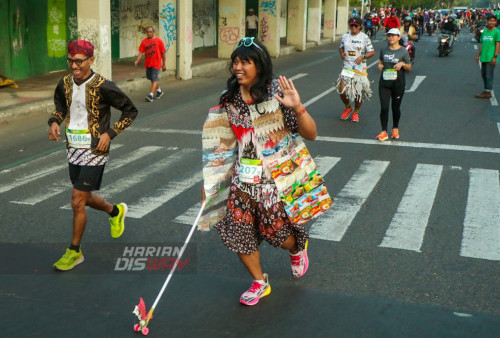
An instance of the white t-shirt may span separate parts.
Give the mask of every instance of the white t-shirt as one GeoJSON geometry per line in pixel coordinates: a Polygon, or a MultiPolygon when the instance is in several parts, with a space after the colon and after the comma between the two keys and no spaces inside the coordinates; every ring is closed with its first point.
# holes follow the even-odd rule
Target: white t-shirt
{"type": "Polygon", "coordinates": [[[255,15],[250,15],[246,17],[247,27],[249,29],[257,29],[258,17],[255,15]]]}
{"type": "Polygon", "coordinates": [[[357,70],[361,72],[366,72],[367,70],[366,60],[363,60],[360,65],[356,65],[354,61],[360,56],[362,56],[369,52],[374,51],[374,49],[370,39],[365,33],[361,32],[356,35],[352,35],[350,32],[343,35],[341,41],[339,48],[343,48],[346,55],[344,62],[344,67],[349,69],[353,69],[357,70]]]}

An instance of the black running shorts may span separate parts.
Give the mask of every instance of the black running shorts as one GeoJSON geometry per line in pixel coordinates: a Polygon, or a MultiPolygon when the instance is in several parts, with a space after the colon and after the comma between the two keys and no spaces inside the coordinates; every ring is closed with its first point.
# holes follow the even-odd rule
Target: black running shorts
{"type": "Polygon", "coordinates": [[[95,166],[82,166],[76,165],[69,163],[69,169],[70,179],[75,189],[83,191],[90,191],[99,190],[101,183],[103,175],[105,165],[95,166]]]}

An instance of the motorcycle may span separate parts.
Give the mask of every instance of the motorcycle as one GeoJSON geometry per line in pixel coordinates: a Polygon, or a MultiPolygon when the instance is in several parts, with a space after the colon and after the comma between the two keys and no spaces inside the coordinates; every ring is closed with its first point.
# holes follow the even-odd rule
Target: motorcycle
{"type": "Polygon", "coordinates": [[[406,43],[405,47],[409,54],[411,63],[413,63],[415,55],[415,47],[412,42],[411,40],[406,43]]]}
{"type": "Polygon", "coordinates": [[[475,38],[477,42],[480,42],[480,38],[485,28],[485,26],[477,26],[475,29],[475,38]]]}
{"type": "Polygon", "coordinates": [[[439,45],[438,47],[439,57],[446,56],[448,56],[450,52],[451,53],[453,49],[453,45],[450,44],[451,40],[451,33],[446,31],[443,31],[441,35],[439,37],[439,45]]]}
{"type": "Polygon", "coordinates": [[[426,30],[429,36],[431,36],[436,29],[436,23],[431,18],[426,24],[426,30]]]}

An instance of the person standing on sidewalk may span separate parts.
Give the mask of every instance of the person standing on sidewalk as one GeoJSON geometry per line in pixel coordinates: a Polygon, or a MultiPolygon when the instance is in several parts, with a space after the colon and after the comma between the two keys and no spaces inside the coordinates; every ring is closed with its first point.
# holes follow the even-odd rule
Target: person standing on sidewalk
{"type": "Polygon", "coordinates": [[[84,261],[80,245],[87,222],[86,206],[99,210],[104,211],[110,215],[111,237],[116,238],[121,236],[124,230],[124,221],[127,211],[126,203],[112,204],[92,191],[100,189],[105,165],[108,161],[110,144],[111,140],[129,126],[137,116],[138,112],[131,100],[112,82],[93,72],[91,68],[94,61],[94,46],[86,40],[74,40],[69,43],[67,63],[72,72],[59,81],[54,93],[55,112],[51,114],[48,123],[50,127],[48,135],[50,140],[60,141],[60,124],[65,122],[66,145],[70,179],[73,186],[71,206],[73,210],[73,236],[71,244],[62,257],[53,265],[55,269],[63,271],[70,270],[84,261]],[[114,107],[122,112],[119,120],[110,128],[110,122],[111,114],[110,107],[114,107]]]}
{"type": "Polygon", "coordinates": [[[478,53],[476,57],[476,63],[481,62],[481,74],[484,85],[484,91],[481,93],[474,96],[477,98],[491,98],[492,94],[491,93],[493,88],[494,72],[500,50],[500,30],[496,27],[497,23],[497,17],[494,15],[490,15],[487,21],[487,27],[483,32],[480,39],[480,45],[478,53]]]}
{"type": "Polygon", "coordinates": [[[254,13],[254,11],[251,7],[248,12],[249,12],[247,17],[246,18],[246,36],[248,37],[252,37],[257,38],[258,24],[258,18],[254,13]]]}
{"type": "Polygon", "coordinates": [[[352,113],[351,121],[355,122],[359,122],[359,110],[364,100],[370,98],[372,94],[368,77],[366,60],[372,57],[375,53],[370,39],[365,33],[361,32],[362,21],[360,17],[354,17],[349,20],[350,32],[343,35],[341,41],[339,51],[341,57],[343,61],[343,69],[338,78],[337,83],[337,91],[340,95],[340,97],[345,106],[345,110],[341,114],[341,120],[347,120],[352,113]],[[354,106],[353,108],[350,101],[354,101],[354,106]]]}
{"type": "Polygon", "coordinates": [[[388,46],[382,49],[378,63],[378,69],[382,72],[379,82],[379,95],[381,106],[380,118],[382,130],[376,137],[379,141],[385,141],[389,137],[387,132],[389,111],[389,106],[392,99],[393,128],[391,138],[395,139],[399,139],[399,122],[401,114],[400,108],[405,90],[405,72],[411,70],[411,65],[409,53],[401,44],[401,31],[395,28],[387,31],[387,36],[388,46]]]}
{"type": "Polygon", "coordinates": [[[166,55],[165,57],[166,49],[164,43],[159,37],[154,37],[155,31],[153,26],[148,26],[146,29],[147,38],[143,39],[139,47],[139,54],[134,63],[136,67],[144,54],[145,56],[146,78],[151,81],[150,93],[145,98],[146,101],[153,102],[154,96],[156,91],[156,99],[160,99],[164,94],[159,85],[159,73],[160,69],[166,72],[166,55]]]}

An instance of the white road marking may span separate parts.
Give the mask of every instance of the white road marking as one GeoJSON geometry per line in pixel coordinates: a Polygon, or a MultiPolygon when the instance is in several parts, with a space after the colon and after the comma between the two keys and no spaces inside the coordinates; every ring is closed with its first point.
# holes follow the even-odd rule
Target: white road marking
{"type": "MultiPolygon", "coordinates": [[[[321,156],[316,156],[314,160],[320,173],[324,176],[341,160],[337,157],[321,156]]],[[[195,218],[198,212],[200,207],[200,203],[196,203],[186,211],[174,219],[174,222],[181,224],[191,225],[193,218],[195,218]]]]}
{"type": "MultiPolygon", "coordinates": [[[[430,149],[447,150],[459,151],[478,152],[500,154],[500,148],[467,146],[463,145],[440,144],[416,142],[394,141],[389,141],[381,142],[376,140],[366,139],[345,138],[324,136],[317,136],[316,141],[339,143],[363,144],[368,145],[385,146],[404,147],[430,149]]],[[[126,130],[145,132],[147,132],[177,134],[189,134],[202,135],[201,131],[188,130],[170,129],[139,128],[132,129],[132,126],[126,130]]]]}
{"type": "Polygon", "coordinates": [[[427,76],[423,76],[417,75],[410,89],[406,91],[407,93],[416,91],[416,90],[418,87],[423,81],[426,77],[427,76]]]}
{"type": "MultiPolygon", "coordinates": [[[[58,180],[46,188],[41,192],[35,194],[31,191],[30,194],[27,198],[21,200],[11,201],[9,202],[17,204],[35,205],[50,198],[71,188],[71,182],[64,180],[58,180]]],[[[139,159],[151,153],[161,149],[161,147],[153,146],[147,146],[136,150],[124,157],[116,160],[110,161],[105,170],[106,173],[113,170],[117,169],[131,162],[139,159]]],[[[113,150],[117,149],[116,144],[113,148],[113,150]]],[[[68,165],[67,163],[64,166],[66,169],[68,165]]]]}
{"type": "Polygon", "coordinates": [[[497,122],[497,127],[500,135],[500,122],[497,122]]]}
{"type": "Polygon", "coordinates": [[[460,254],[461,256],[485,259],[490,260],[500,260],[500,191],[499,172],[496,170],[478,169],[472,168],[470,172],[469,190],[465,214],[462,244],[460,254]]]}
{"type": "MultiPolygon", "coordinates": [[[[0,187],[0,193],[6,192],[15,188],[31,182],[60,170],[67,169],[69,164],[64,160],[66,155],[66,150],[61,150],[43,157],[27,162],[13,168],[8,169],[1,172],[0,174],[6,174],[14,170],[18,170],[25,167],[29,165],[37,168],[41,166],[41,162],[54,161],[63,161],[63,163],[38,170],[37,169],[35,173],[26,175],[22,177],[15,179],[12,183],[4,185],[0,187]]],[[[113,145],[113,149],[119,148],[123,145],[117,144],[113,145]]]]}
{"type": "Polygon", "coordinates": [[[389,141],[381,142],[377,140],[347,138],[331,137],[319,136],[315,139],[318,141],[341,143],[363,144],[367,145],[388,146],[403,147],[447,150],[459,151],[478,152],[500,154],[500,148],[482,147],[469,146],[459,145],[441,144],[425,143],[415,142],[393,141],[389,141]]]}
{"type": "Polygon", "coordinates": [[[312,98],[303,104],[304,106],[305,107],[306,107],[321,99],[323,97],[336,90],[336,88],[334,85],[333,87],[312,98]]]}
{"type": "Polygon", "coordinates": [[[492,106],[498,106],[498,102],[495,95],[494,91],[492,89],[491,94],[490,102],[492,106]]]}
{"type": "MultiPolygon", "coordinates": [[[[190,154],[196,152],[196,149],[188,149],[183,149],[164,158],[148,166],[141,168],[141,170],[109,184],[107,188],[102,190],[99,194],[106,199],[110,199],[120,193],[128,189],[134,185],[142,182],[160,172],[168,173],[171,166],[181,161],[190,154]]],[[[72,209],[71,204],[68,204],[59,208],[63,209],[72,209]]]]}
{"type": "Polygon", "coordinates": [[[443,166],[439,165],[422,164],[418,164],[409,183],[407,188],[382,242],[379,246],[384,247],[411,250],[419,252],[423,241],[425,232],[438,187],[442,171],[443,166]]]}
{"type": "Polygon", "coordinates": [[[293,81],[308,75],[307,73],[300,73],[298,74],[297,74],[289,78],[289,79],[293,81]]]}
{"type": "Polygon", "coordinates": [[[314,222],[310,229],[310,236],[314,238],[333,241],[340,241],[355,217],[363,205],[382,176],[389,164],[387,161],[364,161],[357,171],[334,199],[333,204],[324,216],[322,216],[314,222]]]}
{"type": "Polygon", "coordinates": [[[151,195],[140,198],[138,202],[129,206],[129,211],[127,216],[133,218],[141,218],[146,215],[155,210],[175,197],[179,196],[185,191],[197,184],[203,180],[202,172],[200,170],[188,177],[183,177],[177,180],[169,182],[167,186],[158,189],[151,195]]]}

